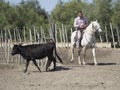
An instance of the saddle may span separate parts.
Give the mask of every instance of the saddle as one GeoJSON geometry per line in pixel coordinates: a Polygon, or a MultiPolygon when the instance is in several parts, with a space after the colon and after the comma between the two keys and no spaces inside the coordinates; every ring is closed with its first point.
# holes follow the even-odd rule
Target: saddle
{"type": "MultiPolygon", "coordinates": [[[[78,32],[76,32],[76,34],[74,38],[74,41],[77,42],[78,40],[78,32]]],[[[79,42],[79,47],[82,47],[81,42],[83,36],[83,32],[81,32],[82,34],[81,38],[79,40],[80,44],[79,42]]]]}

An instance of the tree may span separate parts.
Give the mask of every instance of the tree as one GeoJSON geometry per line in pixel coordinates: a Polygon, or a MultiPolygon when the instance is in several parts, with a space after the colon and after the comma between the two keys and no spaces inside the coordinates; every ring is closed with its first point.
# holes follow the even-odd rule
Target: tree
{"type": "Polygon", "coordinates": [[[47,15],[44,9],[43,10],[39,4],[38,0],[28,0],[26,1],[22,0],[18,5],[12,5],[8,3],[10,2],[5,2],[5,0],[0,0],[0,13],[1,11],[0,16],[0,28],[8,28],[12,29],[13,28],[17,28],[15,27],[22,29],[25,27],[40,26],[44,25],[42,26],[46,27],[48,24],[47,15]]]}
{"type": "Polygon", "coordinates": [[[120,29],[120,0],[117,0],[114,2],[113,11],[112,21],[114,25],[119,27],[120,29]]]}
{"type": "Polygon", "coordinates": [[[79,0],[74,1],[76,0],[71,0],[71,1],[66,3],[62,2],[58,2],[58,3],[55,8],[51,13],[51,20],[55,23],[59,23],[57,24],[62,23],[64,24],[69,28],[73,27],[73,23],[75,16],[76,18],[77,12],[80,10],[84,10],[82,11],[86,10],[83,8],[85,7],[84,3],[79,0]]]}
{"type": "Polygon", "coordinates": [[[111,10],[111,1],[113,0],[93,0],[94,8],[94,10],[95,18],[99,20],[97,21],[100,21],[102,25],[104,25],[108,23],[108,25],[111,20],[112,11],[111,10]]]}

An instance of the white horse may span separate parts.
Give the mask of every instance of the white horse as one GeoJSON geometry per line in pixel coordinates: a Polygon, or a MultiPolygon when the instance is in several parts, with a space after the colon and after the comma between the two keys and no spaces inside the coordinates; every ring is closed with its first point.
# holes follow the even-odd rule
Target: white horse
{"type": "Polygon", "coordinates": [[[94,59],[94,64],[97,65],[96,57],[95,52],[95,42],[96,44],[95,33],[98,32],[102,32],[100,25],[97,21],[96,19],[96,21],[92,21],[88,26],[86,29],[85,31],[84,29],[84,33],[82,37],[81,43],[82,47],[79,47],[80,41],[80,33],[79,32],[81,31],[74,31],[71,35],[71,42],[72,56],[71,62],[75,61],[74,60],[74,49],[76,45],[78,48],[78,63],[81,65],[82,64],[80,58],[80,54],[82,49],[83,51],[83,65],[87,64],[85,62],[86,50],[90,48],[92,49],[92,51],[94,59]],[[77,42],[75,39],[76,33],[78,33],[78,37],[77,42]]]}

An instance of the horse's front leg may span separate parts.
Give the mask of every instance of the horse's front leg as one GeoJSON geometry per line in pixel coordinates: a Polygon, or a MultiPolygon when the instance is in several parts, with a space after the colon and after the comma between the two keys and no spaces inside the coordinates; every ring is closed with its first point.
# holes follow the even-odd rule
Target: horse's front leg
{"type": "Polygon", "coordinates": [[[83,47],[83,65],[87,64],[85,62],[86,53],[86,49],[87,48],[83,47]]]}
{"type": "Polygon", "coordinates": [[[80,58],[81,50],[79,46],[78,51],[78,62],[80,66],[81,64],[81,59],[80,61],[81,56],[80,58]]]}
{"type": "Polygon", "coordinates": [[[92,50],[93,55],[94,59],[94,64],[97,65],[96,56],[95,51],[95,47],[93,47],[92,50]]]}
{"type": "Polygon", "coordinates": [[[73,63],[74,59],[74,47],[71,48],[71,54],[72,52],[71,56],[72,55],[71,59],[71,63],[73,63]]]}

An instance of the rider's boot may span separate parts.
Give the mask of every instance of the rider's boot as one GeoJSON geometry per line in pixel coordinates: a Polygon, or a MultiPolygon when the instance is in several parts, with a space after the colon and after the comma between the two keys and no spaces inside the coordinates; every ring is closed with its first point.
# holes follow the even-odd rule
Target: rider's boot
{"type": "Polygon", "coordinates": [[[81,43],[82,37],[79,39],[80,44],[79,42],[79,47],[82,47],[81,43]]]}

